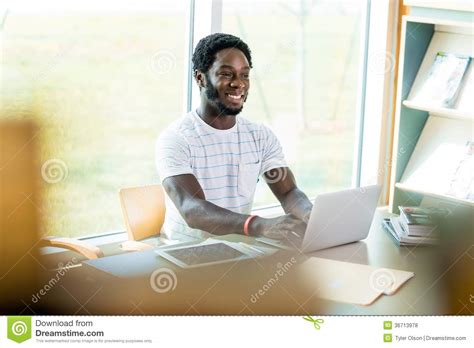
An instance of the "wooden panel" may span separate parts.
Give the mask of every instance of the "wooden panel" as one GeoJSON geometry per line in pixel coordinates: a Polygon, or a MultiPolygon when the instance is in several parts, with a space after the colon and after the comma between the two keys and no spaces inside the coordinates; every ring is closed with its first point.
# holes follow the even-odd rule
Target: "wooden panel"
{"type": "MultiPolygon", "coordinates": [[[[36,129],[32,124],[19,122],[5,122],[0,124],[0,314],[7,313],[18,313],[26,308],[22,302],[31,303],[31,297],[35,286],[36,252],[34,247],[37,242],[39,201],[37,194],[37,185],[36,178],[39,172],[34,160],[36,129]]],[[[28,309],[25,313],[29,313],[28,309]]]]}

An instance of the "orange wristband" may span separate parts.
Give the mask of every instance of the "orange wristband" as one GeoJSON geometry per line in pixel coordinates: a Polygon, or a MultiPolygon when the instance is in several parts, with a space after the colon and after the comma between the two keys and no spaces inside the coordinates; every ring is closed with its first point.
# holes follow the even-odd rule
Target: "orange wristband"
{"type": "Polygon", "coordinates": [[[246,220],[244,224],[244,235],[249,236],[249,226],[252,220],[258,216],[255,215],[250,215],[246,220]]]}

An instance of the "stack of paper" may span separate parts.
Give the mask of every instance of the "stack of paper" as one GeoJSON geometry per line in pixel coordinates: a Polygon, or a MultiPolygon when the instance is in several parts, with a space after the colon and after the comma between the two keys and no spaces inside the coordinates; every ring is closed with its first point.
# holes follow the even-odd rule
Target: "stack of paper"
{"type": "Polygon", "coordinates": [[[438,240],[436,236],[432,236],[429,234],[425,236],[410,236],[401,226],[399,217],[392,217],[389,219],[384,219],[383,224],[384,229],[392,236],[399,245],[430,245],[437,244],[438,240]]]}

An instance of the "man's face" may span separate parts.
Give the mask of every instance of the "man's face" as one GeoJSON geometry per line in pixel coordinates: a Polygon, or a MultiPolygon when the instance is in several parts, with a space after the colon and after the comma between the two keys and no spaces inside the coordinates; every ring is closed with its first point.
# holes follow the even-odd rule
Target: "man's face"
{"type": "Polygon", "coordinates": [[[236,115],[240,113],[247,98],[250,84],[249,77],[250,69],[249,64],[243,52],[238,49],[233,48],[229,48],[220,51],[216,54],[216,58],[209,71],[205,74],[207,83],[205,90],[205,94],[208,100],[217,107],[220,115],[236,115]]]}

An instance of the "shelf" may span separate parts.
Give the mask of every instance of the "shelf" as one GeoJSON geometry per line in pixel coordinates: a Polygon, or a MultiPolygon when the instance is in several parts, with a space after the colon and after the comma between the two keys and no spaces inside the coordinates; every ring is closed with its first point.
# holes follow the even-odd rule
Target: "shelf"
{"type": "Polygon", "coordinates": [[[443,117],[437,117],[429,116],[422,130],[401,177],[396,181],[410,186],[429,191],[433,191],[433,188],[440,192],[447,192],[450,188],[450,184],[461,162],[465,156],[467,142],[472,140],[472,122],[468,120],[451,119],[443,117]]]}
{"type": "Polygon", "coordinates": [[[403,191],[411,192],[420,194],[436,198],[438,198],[453,202],[459,204],[466,205],[472,207],[474,207],[474,201],[466,200],[468,199],[463,199],[448,195],[439,193],[420,190],[416,188],[401,183],[397,183],[396,182],[395,187],[403,191]]]}
{"type": "MultiPolygon", "coordinates": [[[[404,0],[405,4],[412,6],[409,15],[403,16],[401,34],[395,123],[394,127],[389,211],[395,211],[407,198],[408,193],[413,193],[413,204],[417,203],[419,198],[443,201],[454,206],[474,208],[474,200],[454,197],[453,182],[460,164],[466,157],[468,141],[473,141],[474,97],[474,58],[466,70],[451,104],[447,108],[437,97],[446,94],[438,84],[425,85],[431,75],[438,52],[474,57],[474,47],[472,43],[474,38],[474,25],[471,8],[473,0],[445,0],[441,1],[429,0],[404,0]],[[426,87],[433,87],[432,94],[426,87]]],[[[465,189],[458,187],[458,191],[465,189]]]]}
{"type": "Polygon", "coordinates": [[[411,191],[456,201],[470,201],[443,194],[450,191],[453,178],[461,163],[466,155],[466,143],[472,140],[472,122],[468,120],[450,119],[443,117],[437,117],[429,116],[419,137],[401,178],[395,183],[395,187],[402,188],[406,191],[411,191]]]}
{"type": "Polygon", "coordinates": [[[412,6],[432,8],[443,9],[462,11],[473,12],[473,6],[471,0],[451,0],[447,1],[435,0],[404,0],[404,6],[412,6]]]}
{"type": "Polygon", "coordinates": [[[409,100],[403,101],[403,105],[408,108],[413,109],[420,110],[428,112],[434,116],[438,116],[455,119],[470,120],[474,120],[474,115],[472,112],[460,110],[449,108],[440,107],[436,108],[426,106],[409,100]]]}

